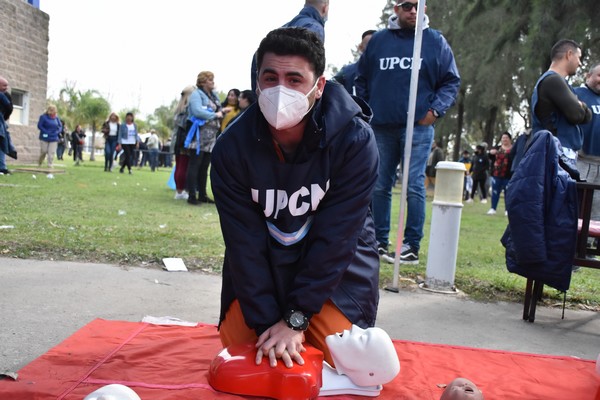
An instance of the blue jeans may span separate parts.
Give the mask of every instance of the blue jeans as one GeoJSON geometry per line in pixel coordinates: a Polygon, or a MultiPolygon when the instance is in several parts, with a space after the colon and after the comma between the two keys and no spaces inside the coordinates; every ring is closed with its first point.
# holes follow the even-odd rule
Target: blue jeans
{"type": "MultiPolygon", "coordinates": [[[[389,244],[389,238],[392,192],[393,183],[397,165],[402,162],[404,155],[404,146],[406,134],[406,128],[379,128],[373,127],[380,157],[379,172],[373,195],[372,208],[376,232],[376,238],[379,244],[385,246],[389,244]]],[[[423,228],[425,220],[426,198],[426,191],[424,186],[426,165],[435,133],[433,126],[414,126],[408,177],[406,220],[404,235],[404,242],[418,252],[420,246],[420,242],[423,236],[423,228]]]]}
{"type": "Polygon", "coordinates": [[[0,170],[4,170],[6,169],[5,154],[5,153],[0,150],[0,170]]]}
{"type": "Polygon", "coordinates": [[[492,177],[492,203],[491,208],[496,210],[499,202],[501,192],[504,191],[505,196],[506,198],[506,188],[508,183],[510,179],[506,178],[492,177]]]}
{"type": "Polygon", "coordinates": [[[155,170],[158,166],[158,162],[159,150],[157,149],[150,149],[149,152],[149,162],[151,169],[151,171],[155,171],[155,170]]]}
{"type": "Polygon", "coordinates": [[[105,157],[105,170],[109,170],[112,169],[114,160],[114,154],[116,150],[116,147],[118,143],[118,139],[117,136],[109,137],[105,141],[104,155],[105,157]]]}

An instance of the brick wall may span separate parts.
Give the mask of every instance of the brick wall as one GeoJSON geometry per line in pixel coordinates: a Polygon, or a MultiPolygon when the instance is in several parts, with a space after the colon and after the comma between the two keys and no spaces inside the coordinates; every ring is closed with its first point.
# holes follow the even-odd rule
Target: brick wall
{"type": "MultiPolygon", "coordinates": [[[[8,79],[10,88],[28,93],[29,110],[27,123],[22,125],[12,123],[10,127],[11,137],[17,149],[19,158],[18,163],[30,163],[36,161],[39,153],[39,147],[37,121],[40,115],[45,112],[47,93],[48,47],[49,36],[48,32],[49,22],[49,15],[21,0],[0,0],[0,75],[8,79]]],[[[16,163],[13,159],[7,157],[8,165],[16,163]]]]}

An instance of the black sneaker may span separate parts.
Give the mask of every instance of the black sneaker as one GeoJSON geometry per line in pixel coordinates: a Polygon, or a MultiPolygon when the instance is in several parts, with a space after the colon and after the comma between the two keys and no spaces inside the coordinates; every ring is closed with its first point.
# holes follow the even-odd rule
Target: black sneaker
{"type": "Polygon", "coordinates": [[[387,246],[379,245],[378,249],[379,257],[386,262],[392,264],[395,262],[395,252],[389,252],[387,246]]]}
{"type": "Polygon", "coordinates": [[[418,251],[407,245],[403,245],[402,251],[400,255],[400,263],[403,264],[407,264],[414,265],[419,263],[418,251]]]}

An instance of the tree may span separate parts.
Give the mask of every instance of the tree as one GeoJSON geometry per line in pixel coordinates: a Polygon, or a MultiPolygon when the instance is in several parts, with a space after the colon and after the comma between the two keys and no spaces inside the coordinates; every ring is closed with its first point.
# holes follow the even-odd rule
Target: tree
{"type": "Polygon", "coordinates": [[[78,102],[76,113],[78,120],[87,124],[91,127],[92,133],[90,161],[95,161],[95,138],[98,126],[100,126],[106,119],[110,111],[110,105],[107,100],[100,96],[100,94],[95,90],[87,90],[87,91],[79,94],[79,104],[78,102]]]}

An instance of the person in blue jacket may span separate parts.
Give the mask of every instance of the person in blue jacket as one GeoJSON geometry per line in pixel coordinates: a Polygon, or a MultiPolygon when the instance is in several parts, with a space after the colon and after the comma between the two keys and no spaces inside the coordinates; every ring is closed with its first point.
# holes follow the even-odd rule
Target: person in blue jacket
{"type": "MultiPolygon", "coordinates": [[[[407,123],[410,81],[417,12],[417,1],[413,0],[394,5],[394,15],[390,17],[388,28],[375,33],[372,37],[366,50],[359,60],[357,77],[355,81],[357,95],[367,101],[373,111],[372,125],[378,145],[380,158],[379,176],[373,196],[373,211],[379,250],[382,260],[394,263],[395,253],[388,251],[392,189],[397,166],[403,157],[407,123]]],[[[425,218],[425,170],[434,135],[434,125],[437,119],[443,117],[456,100],[460,84],[460,77],[451,48],[441,33],[428,27],[428,20],[425,15],[421,55],[422,61],[419,76],[416,104],[414,134],[412,141],[407,193],[407,216],[400,262],[417,265],[425,218]]]]}
{"type": "Polygon", "coordinates": [[[355,101],[341,85],[325,82],[325,53],[323,43],[316,34],[302,28],[280,28],[271,32],[263,39],[257,52],[258,78],[258,103],[252,105],[218,138],[213,150],[211,180],[225,245],[225,258],[223,266],[220,323],[220,337],[224,346],[257,341],[257,364],[267,355],[272,367],[280,358],[287,367],[302,363],[303,340],[323,351],[328,362],[333,362],[324,339],[327,335],[349,329],[353,324],[365,328],[375,325],[378,297],[379,262],[370,205],[378,168],[378,155],[374,135],[369,125],[370,109],[363,101],[355,101]]]}
{"type": "MultiPolygon", "coordinates": [[[[313,32],[324,42],[325,40],[325,36],[324,25],[328,18],[329,4],[329,0],[306,0],[303,8],[294,18],[282,26],[285,27],[296,27],[305,28],[313,32]]],[[[256,92],[256,81],[257,73],[256,56],[254,54],[251,65],[251,87],[252,91],[256,92]]]]}
{"type": "MultiPolygon", "coordinates": [[[[600,184],[600,62],[593,64],[586,75],[586,79],[585,84],[580,87],[573,89],[580,100],[587,104],[592,113],[592,119],[589,123],[580,125],[583,135],[583,142],[582,147],[579,153],[577,165],[582,179],[592,183],[600,184]]],[[[600,220],[600,196],[594,196],[591,218],[595,220],[600,220]]]]}
{"type": "Polygon", "coordinates": [[[47,156],[48,168],[53,168],[54,155],[58,146],[59,136],[62,131],[62,124],[60,120],[57,116],[57,108],[53,105],[49,105],[46,112],[39,117],[38,123],[40,146],[40,154],[37,165],[41,167],[42,163],[47,156]]]}
{"type": "MultiPolygon", "coordinates": [[[[337,82],[343,85],[348,92],[353,95],[356,95],[355,85],[354,82],[357,74],[358,64],[358,60],[356,62],[343,66],[337,74],[332,78],[337,82]]],[[[361,42],[358,46],[358,51],[362,54],[365,50],[371,37],[377,31],[373,30],[368,30],[362,33],[361,42]]]]}

